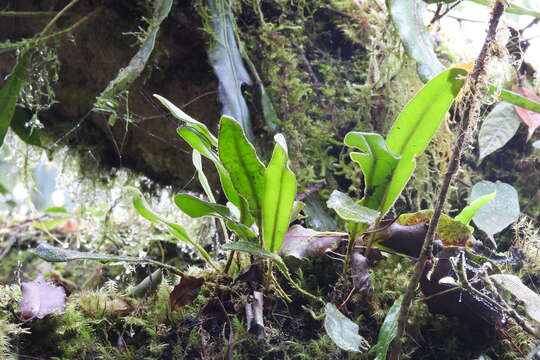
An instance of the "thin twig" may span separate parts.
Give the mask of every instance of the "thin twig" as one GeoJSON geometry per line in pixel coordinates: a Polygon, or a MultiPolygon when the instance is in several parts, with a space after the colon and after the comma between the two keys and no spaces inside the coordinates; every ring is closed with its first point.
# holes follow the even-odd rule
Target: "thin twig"
{"type": "Polygon", "coordinates": [[[45,27],[45,28],[41,31],[40,36],[48,35],[49,31],[60,18],[72,7],[80,0],[73,0],[52,18],[51,20],[45,27]]]}
{"type": "Polygon", "coordinates": [[[419,259],[415,266],[413,275],[410,280],[403,300],[398,319],[398,327],[395,339],[390,348],[390,360],[398,360],[400,356],[409,310],[421,277],[424,271],[427,260],[431,256],[437,225],[443,209],[452,180],[458,169],[469,126],[477,117],[480,98],[478,93],[482,85],[482,78],[485,73],[486,63],[490,56],[490,49],[495,41],[496,33],[500,18],[504,11],[504,0],[495,0],[485,41],[472,70],[464,86],[465,90],[458,109],[462,119],[458,132],[457,138],[439,194],[433,215],[428,228],[419,259]]]}
{"type": "Polygon", "coordinates": [[[91,13],[77,21],[77,22],[63,30],[51,34],[46,36],[40,37],[36,41],[41,42],[47,41],[54,38],[60,37],[66,34],[71,32],[75,29],[77,28],[90,19],[97,15],[102,11],[103,11],[103,8],[98,8],[91,13]]]}

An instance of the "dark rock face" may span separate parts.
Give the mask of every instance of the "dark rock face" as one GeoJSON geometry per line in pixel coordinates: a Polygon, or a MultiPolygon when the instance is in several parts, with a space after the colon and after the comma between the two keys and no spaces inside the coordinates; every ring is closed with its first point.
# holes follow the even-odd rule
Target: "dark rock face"
{"type": "MultiPolygon", "coordinates": [[[[58,29],[63,29],[100,6],[104,8],[100,14],[76,30],[72,37],[65,37],[56,43],[59,61],[58,80],[53,86],[57,102],[48,111],[40,113],[40,119],[54,138],[60,138],[81,121],[81,126],[64,138],[62,143],[88,150],[107,168],[116,167],[129,167],[162,184],[182,186],[189,182],[194,172],[191,162],[191,151],[176,133],[178,121],[167,114],[151,96],[155,93],[164,96],[195,118],[208,124],[215,131],[221,108],[217,95],[217,81],[207,60],[205,41],[201,23],[190,2],[180,2],[174,5],[169,16],[161,25],[154,51],[143,73],[129,88],[128,104],[131,115],[129,123],[120,118],[112,127],[108,122],[108,115],[103,113],[89,113],[98,96],[138,50],[139,44],[134,37],[126,34],[147,27],[141,20],[145,10],[135,1],[100,1],[84,0],[71,9],[58,23],[58,29]]],[[[51,17],[3,17],[0,23],[0,41],[16,41],[33,36],[41,31],[51,17]]],[[[62,0],[43,2],[28,0],[8,0],[3,8],[14,11],[58,11],[68,3],[62,0]]],[[[13,65],[15,58],[13,51],[0,54],[0,86],[13,65]]]]}

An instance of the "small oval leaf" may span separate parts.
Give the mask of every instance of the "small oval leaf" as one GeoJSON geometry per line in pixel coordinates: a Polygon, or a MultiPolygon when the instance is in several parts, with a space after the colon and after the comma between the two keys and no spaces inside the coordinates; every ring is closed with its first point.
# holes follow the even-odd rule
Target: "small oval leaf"
{"type": "Polygon", "coordinates": [[[473,218],[475,225],[483,231],[487,233],[490,238],[495,234],[501,231],[519,218],[520,210],[517,191],[511,185],[498,181],[495,183],[488,181],[481,181],[473,186],[469,200],[473,201],[484,195],[496,192],[496,196],[494,200],[483,206],[476,214],[473,218]]]}
{"type": "Polygon", "coordinates": [[[327,206],[335,210],[338,215],[344,220],[368,224],[373,224],[377,219],[380,213],[378,211],[359,205],[351,198],[347,195],[335,189],[327,202],[327,206]]]}
{"type": "Polygon", "coordinates": [[[325,307],[325,315],[324,325],[326,332],[338,347],[347,351],[358,352],[362,352],[368,349],[366,342],[358,333],[359,329],[358,325],[349,319],[344,315],[331,303],[327,303],[325,307]]]}
{"type": "Polygon", "coordinates": [[[487,116],[482,124],[478,134],[479,150],[479,161],[482,161],[485,157],[504,146],[516,133],[520,125],[520,121],[512,105],[506,102],[501,102],[495,106],[491,112],[487,116]]]}

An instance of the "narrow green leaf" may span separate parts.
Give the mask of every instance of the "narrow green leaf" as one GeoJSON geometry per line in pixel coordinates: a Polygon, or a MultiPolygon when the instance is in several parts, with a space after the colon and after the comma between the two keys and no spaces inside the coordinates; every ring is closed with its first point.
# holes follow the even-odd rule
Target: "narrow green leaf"
{"type": "Polygon", "coordinates": [[[375,360],[386,360],[387,351],[391,343],[394,339],[397,333],[398,322],[399,314],[401,308],[403,297],[403,295],[397,299],[389,310],[381,327],[379,333],[377,343],[375,346],[377,356],[376,356],[375,360]]]}
{"type": "Polygon", "coordinates": [[[194,119],[190,116],[177,107],[171,102],[160,95],[154,94],[154,97],[158,99],[171,113],[175,117],[180,120],[185,122],[189,126],[193,128],[199,132],[211,145],[217,147],[217,138],[212,134],[210,132],[206,125],[194,119]]]}
{"type": "Polygon", "coordinates": [[[359,326],[344,315],[331,303],[327,303],[325,309],[326,317],[325,315],[324,325],[326,332],[338,347],[346,351],[358,352],[362,352],[368,349],[367,341],[358,334],[359,326]]]}
{"type": "Polygon", "coordinates": [[[423,152],[443,120],[451,104],[459,92],[464,82],[465,70],[455,68],[444,71],[428,82],[403,109],[393,125],[387,136],[386,143],[390,152],[400,156],[398,163],[394,171],[380,209],[382,216],[391,208],[410,178],[416,166],[416,157],[423,152]]]}
{"type": "MultiPolygon", "coordinates": [[[[501,89],[499,96],[500,100],[508,102],[512,104],[537,113],[540,113],[540,103],[537,102],[529,98],[515,92],[505,89],[501,89]]],[[[489,92],[495,93],[497,90],[497,88],[493,86],[489,86],[489,92]]]]}
{"type": "Polygon", "coordinates": [[[327,207],[334,209],[340,218],[344,220],[360,223],[371,224],[375,223],[381,213],[377,211],[358,204],[351,198],[347,195],[334,189],[327,203],[327,207]]]}
{"type": "Polygon", "coordinates": [[[264,245],[266,249],[274,253],[278,252],[289,226],[289,222],[292,211],[297,188],[296,178],[294,174],[288,167],[288,152],[286,142],[282,134],[277,134],[274,138],[276,142],[272,156],[264,175],[264,198],[262,212],[262,229],[264,245]]]}
{"type": "Polygon", "coordinates": [[[43,210],[44,213],[64,214],[69,214],[68,210],[64,207],[50,207],[43,210]]]}
{"type": "MultiPolygon", "coordinates": [[[[154,8],[152,18],[150,19],[148,28],[145,33],[146,35],[142,43],[140,48],[137,52],[131,59],[127,66],[121,69],[115,79],[113,79],[99,97],[97,102],[103,101],[116,95],[127,88],[132,82],[138,78],[145,68],[149,58],[153,51],[158,31],[162,22],[168,15],[172,6],[173,0],[156,0],[152,2],[154,8]]],[[[100,107],[98,104],[96,107],[100,107]]]]}
{"type": "Polygon", "coordinates": [[[163,218],[151,208],[142,194],[138,189],[131,187],[126,188],[133,193],[132,203],[134,207],[141,216],[154,223],[166,225],[169,231],[169,232],[179,240],[188,244],[194,247],[207,262],[215,268],[218,269],[216,265],[213,262],[210,256],[204,248],[195,242],[191,240],[185,229],[181,225],[171,222],[170,222],[163,218]]]}
{"type": "Polygon", "coordinates": [[[234,187],[228,171],[226,170],[221,161],[218,154],[211,144],[211,140],[208,139],[195,128],[188,126],[177,128],[177,133],[195,150],[207,158],[212,161],[217,170],[222,188],[228,200],[238,208],[242,210],[242,205],[240,197],[238,193],[234,187]]]}
{"type": "Polygon", "coordinates": [[[259,90],[260,99],[262,112],[265,123],[269,130],[274,131],[276,130],[278,125],[279,119],[276,111],[267,92],[263,82],[259,75],[257,70],[253,62],[252,62],[244,48],[241,47],[242,57],[248,66],[252,75],[254,78],[259,90]]]}
{"type": "Polygon", "coordinates": [[[198,151],[194,149],[192,155],[192,162],[197,171],[199,183],[200,183],[206,195],[211,202],[216,202],[214,195],[211,188],[208,180],[205,174],[202,166],[202,162],[201,155],[198,151]]]}
{"type": "Polygon", "coordinates": [[[195,218],[206,216],[222,217],[230,220],[231,216],[230,209],[223,205],[218,204],[205,201],[198,198],[194,196],[187,194],[179,194],[174,197],[174,201],[177,207],[189,216],[195,218]]]}
{"type": "Polygon", "coordinates": [[[176,129],[179,136],[183,138],[193,149],[197,151],[202,155],[211,160],[214,164],[219,162],[219,157],[211,142],[201,133],[195,128],[190,126],[183,126],[176,129]]]}
{"type": "Polygon", "coordinates": [[[480,209],[483,206],[490,202],[496,197],[496,192],[488,194],[479,197],[473,201],[460,212],[455,218],[455,220],[459,221],[468,226],[472,219],[480,209]]]}
{"type": "Polygon", "coordinates": [[[105,262],[111,261],[132,262],[144,262],[144,260],[136,257],[120,256],[96,253],[82,252],[55,247],[45,243],[41,243],[34,249],[34,253],[39,257],[49,262],[66,262],[76,260],[95,260],[105,262]]]}
{"type": "Polygon", "coordinates": [[[0,146],[2,146],[5,136],[10,125],[14,114],[18,96],[27,76],[27,72],[31,57],[31,51],[25,49],[21,54],[17,62],[9,76],[0,90],[0,146]]]}
{"type": "Polygon", "coordinates": [[[360,165],[364,176],[364,197],[361,204],[372,209],[378,210],[385,199],[385,195],[393,173],[398,163],[399,157],[391,153],[388,149],[382,136],[378,134],[358,132],[351,132],[346,135],[344,142],[346,146],[357,148],[363,152],[354,152],[350,154],[351,159],[360,165]]]}
{"type": "Polygon", "coordinates": [[[237,192],[247,200],[250,212],[255,219],[257,224],[261,225],[261,211],[263,202],[264,186],[264,176],[265,168],[257,156],[255,149],[252,144],[248,141],[240,125],[233,119],[224,115],[220,122],[220,129],[218,139],[218,145],[219,157],[224,167],[228,172],[233,185],[237,192]]]}
{"type": "Polygon", "coordinates": [[[514,106],[506,102],[501,102],[496,105],[484,120],[478,133],[479,153],[479,161],[482,161],[485,157],[504,146],[516,133],[521,123],[519,118],[514,109],[514,106]]]}
{"type": "Polygon", "coordinates": [[[238,120],[250,141],[254,140],[249,114],[248,108],[242,92],[242,84],[251,85],[252,82],[247,71],[244,66],[234,32],[235,28],[234,15],[231,6],[227,0],[208,0],[207,7],[210,15],[209,19],[212,29],[211,33],[213,36],[208,53],[209,60],[219,81],[219,93],[221,102],[223,106],[223,114],[234,118],[238,120]]]}

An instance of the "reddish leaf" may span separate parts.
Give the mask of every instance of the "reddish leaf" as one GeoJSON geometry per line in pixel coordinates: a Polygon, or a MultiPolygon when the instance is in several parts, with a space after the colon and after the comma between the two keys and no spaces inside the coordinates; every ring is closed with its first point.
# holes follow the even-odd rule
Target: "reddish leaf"
{"type": "Polygon", "coordinates": [[[302,227],[301,225],[294,225],[289,229],[285,235],[285,238],[279,252],[283,256],[293,256],[300,259],[307,257],[313,257],[321,255],[327,251],[333,249],[338,241],[343,238],[343,236],[337,235],[329,235],[324,233],[320,233],[312,229],[302,227]]]}
{"type": "Polygon", "coordinates": [[[41,319],[50,314],[56,312],[62,314],[65,310],[66,294],[64,288],[60,287],[54,286],[52,282],[45,279],[41,274],[34,281],[21,283],[22,299],[18,306],[23,320],[28,321],[37,318],[41,319]]]}
{"type": "Polygon", "coordinates": [[[170,295],[170,304],[172,309],[178,308],[188,304],[192,302],[197,296],[199,292],[200,287],[204,284],[204,279],[195,277],[187,277],[182,277],[182,278],[179,284],[175,286],[173,290],[170,295]]]}
{"type": "MultiPolygon", "coordinates": [[[[520,118],[528,127],[528,132],[527,141],[529,141],[535,131],[540,125],[540,114],[517,106],[515,106],[515,110],[520,118]]],[[[514,89],[518,93],[537,102],[540,102],[540,98],[535,92],[530,89],[523,87],[519,87],[514,89]]]]}

